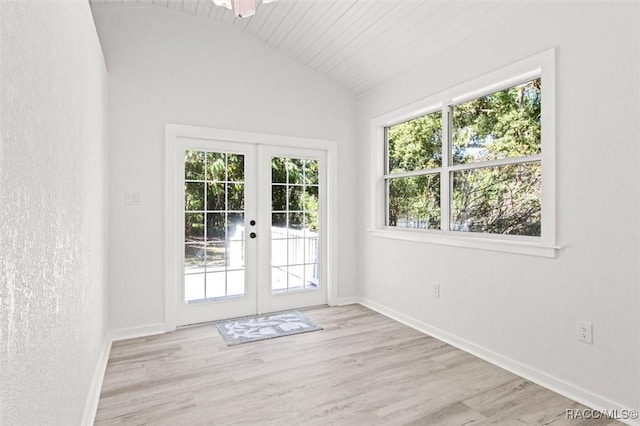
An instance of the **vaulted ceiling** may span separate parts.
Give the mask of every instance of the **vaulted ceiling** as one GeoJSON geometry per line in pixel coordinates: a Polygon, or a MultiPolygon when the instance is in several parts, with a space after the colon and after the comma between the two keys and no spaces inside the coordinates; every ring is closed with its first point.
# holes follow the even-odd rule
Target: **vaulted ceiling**
{"type": "Polygon", "coordinates": [[[357,95],[361,95],[385,80],[452,50],[460,43],[480,32],[496,25],[518,12],[535,0],[478,0],[472,1],[450,0],[281,0],[267,5],[258,0],[256,14],[249,18],[236,19],[233,12],[213,4],[212,0],[90,0],[91,4],[111,3],[132,4],[146,4],[156,7],[165,7],[209,19],[212,25],[228,25],[258,38],[357,95]]]}

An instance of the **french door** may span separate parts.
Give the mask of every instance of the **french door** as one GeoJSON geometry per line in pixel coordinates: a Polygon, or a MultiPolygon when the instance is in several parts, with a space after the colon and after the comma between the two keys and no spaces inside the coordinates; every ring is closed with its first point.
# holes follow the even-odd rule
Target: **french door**
{"type": "Polygon", "coordinates": [[[177,312],[177,325],[183,325],[327,303],[327,295],[324,277],[326,273],[325,214],[325,151],[213,140],[194,139],[183,141],[184,152],[177,170],[181,178],[178,200],[182,207],[180,220],[182,250],[180,256],[181,274],[177,312]]]}

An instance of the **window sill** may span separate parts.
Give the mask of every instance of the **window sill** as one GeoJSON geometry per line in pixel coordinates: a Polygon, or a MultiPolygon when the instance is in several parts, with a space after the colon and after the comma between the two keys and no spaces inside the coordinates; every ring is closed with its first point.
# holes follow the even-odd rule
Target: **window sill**
{"type": "Polygon", "coordinates": [[[517,254],[551,258],[555,258],[557,250],[561,249],[561,247],[546,245],[535,242],[489,238],[478,236],[465,236],[446,234],[435,231],[434,232],[415,230],[386,229],[368,229],[369,234],[374,237],[442,245],[485,250],[517,254]]]}

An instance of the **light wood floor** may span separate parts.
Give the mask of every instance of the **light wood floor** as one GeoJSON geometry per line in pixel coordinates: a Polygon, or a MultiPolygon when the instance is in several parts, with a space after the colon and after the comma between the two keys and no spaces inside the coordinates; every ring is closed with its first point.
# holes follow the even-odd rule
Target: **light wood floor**
{"type": "Polygon", "coordinates": [[[162,335],[114,342],[105,376],[96,421],[97,425],[123,424],[132,425],[388,425],[542,424],[546,425],[619,424],[605,420],[584,422],[565,419],[565,410],[585,408],[572,401],[359,305],[305,309],[309,318],[325,329],[320,331],[228,347],[211,324],[195,326],[162,335]]]}

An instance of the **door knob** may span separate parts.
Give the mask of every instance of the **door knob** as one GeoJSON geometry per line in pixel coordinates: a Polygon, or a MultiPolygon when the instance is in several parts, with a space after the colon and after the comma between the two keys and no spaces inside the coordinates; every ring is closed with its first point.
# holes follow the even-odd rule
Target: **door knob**
{"type": "Polygon", "coordinates": [[[255,220],[251,220],[250,223],[251,226],[255,226],[256,222],[255,220]]]}
{"type": "Polygon", "coordinates": [[[255,237],[256,239],[257,234],[255,232],[251,232],[250,234],[250,238],[254,239],[255,237]]]}

